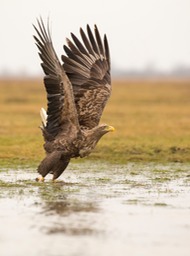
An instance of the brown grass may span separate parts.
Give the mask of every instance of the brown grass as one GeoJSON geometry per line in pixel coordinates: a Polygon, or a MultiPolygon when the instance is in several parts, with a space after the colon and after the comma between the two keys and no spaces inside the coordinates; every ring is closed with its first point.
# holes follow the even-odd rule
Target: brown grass
{"type": "MultiPolygon", "coordinates": [[[[116,163],[124,163],[128,161],[190,161],[190,81],[114,81],[112,95],[105,109],[101,122],[107,123],[116,127],[116,132],[106,135],[100,142],[94,153],[88,158],[93,159],[107,160],[116,163]]],[[[40,123],[39,110],[42,106],[46,107],[46,97],[42,81],[36,80],[0,80],[0,87],[0,162],[2,165],[23,164],[33,165],[40,161],[44,154],[42,146],[43,142],[41,132],[38,127],[40,123]]]]}

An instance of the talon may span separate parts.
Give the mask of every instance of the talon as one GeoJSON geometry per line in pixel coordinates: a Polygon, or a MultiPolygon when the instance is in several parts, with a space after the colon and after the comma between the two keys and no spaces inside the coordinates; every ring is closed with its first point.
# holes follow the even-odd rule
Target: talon
{"type": "Polygon", "coordinates": [[[40,176],[35,179],[37,180],[35,181],[44,182],[44,178],[41,174],[40,176]]]}

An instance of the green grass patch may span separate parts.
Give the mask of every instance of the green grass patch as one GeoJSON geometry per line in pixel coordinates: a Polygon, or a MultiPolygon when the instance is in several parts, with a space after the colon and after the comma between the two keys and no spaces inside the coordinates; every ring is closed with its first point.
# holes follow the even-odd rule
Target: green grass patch
{"type": "MultiPolygon", "coordinates": [[[[108,134],[103,137],[94,151],[87,159],[91,161],[106,161],[115,164],[124,164],[128,162],[190,162],[190,103],[189,99],[190,91],[190,81],[138,81],[134,82],[128,81],[114,81],[112,95],[103,114],[101,122],[113,125],[116,129],[115,133],[108,134]]],[[[39,127],[40,121],[39,111],[42,106],[46,107],[46,96],[42,81],[34,80],[0,80],[0,118],[1,122],[0,129],[0,169],[20,166],[24,168],[30,166],[35,169],[44,156],[43,141],[39,127]]],[[[73,162],[84,162],[86,159],[73,160],[73,162]]]]}

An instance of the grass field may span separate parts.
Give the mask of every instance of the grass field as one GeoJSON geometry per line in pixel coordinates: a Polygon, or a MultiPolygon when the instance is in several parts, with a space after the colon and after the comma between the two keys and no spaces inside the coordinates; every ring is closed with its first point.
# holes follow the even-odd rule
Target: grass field
{"type": "MultiPolygon", "coordinates": [[[[102,138],[94,152],[87,158],[93,160],[97,159],[114,163],[126,163],[129,161],[135,161],[180,162],[190,162],[190,81],[173,81],[114,81],[112,95],[103,114],[101,122],[113,125],[116,129],[116,133],[110,133],[102,138]]],[[[42,106],[46,107],[46,97],[42,81],[40,80],[15,80],[0,80],[0,87],[0,161],[1,167],[6,167],[18,165],[24,165],[33,166],[37,165],[44,155],[43,146],[43,142],[40,129],[38,128],[40,124],[39,110],[42,106]]]]}

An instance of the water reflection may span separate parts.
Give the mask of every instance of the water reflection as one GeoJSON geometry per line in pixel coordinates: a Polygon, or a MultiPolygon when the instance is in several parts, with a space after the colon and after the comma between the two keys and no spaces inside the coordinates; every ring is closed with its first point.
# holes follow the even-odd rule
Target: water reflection
{"type": "Polygon", "coordinates": [[[57,214],[63,216],[67,216],[74,213],[85,212],[97,212],[98,208],[94,206],[94,203],[88,202],[73,201],[69,201],[65,200],[66,201],[58,201],[54,202],[50,201],[46,202],[44,208],[44,212],[42,212],[49,215],[53,214],[57,214]]]}
{"type": "Polygon", "coordinates": [[[43,207],[43,211],[40,213],[47,217],[50,224],[42,229],[48,234],[52,234],[61,233],[67,235],[91,235],[100,232],[94,227],[96,220],[95,215],[98,214],[98,207],[92,202],[86,202],[78,200],[73,200],[70,198],[60,201],[46,201],[43,207]]]}
{"type": "Polygon", "coordinates": [[[71,236],[88,235],[92,235],[101,232],[95,228],[96,220],[95,216],[99,213],[99,208],[97,202],[85,199],[83,197],[81,194],[80,185],[79,183],[64,183],[60,182],[55,184],[51,183],[47,184],[44,186],[39,187],[39,195],[42,201],[42,210],[40,214],[45,221],[41,228],[42,231],[49,235],[58,234],[62,234],[71,236]]]}

